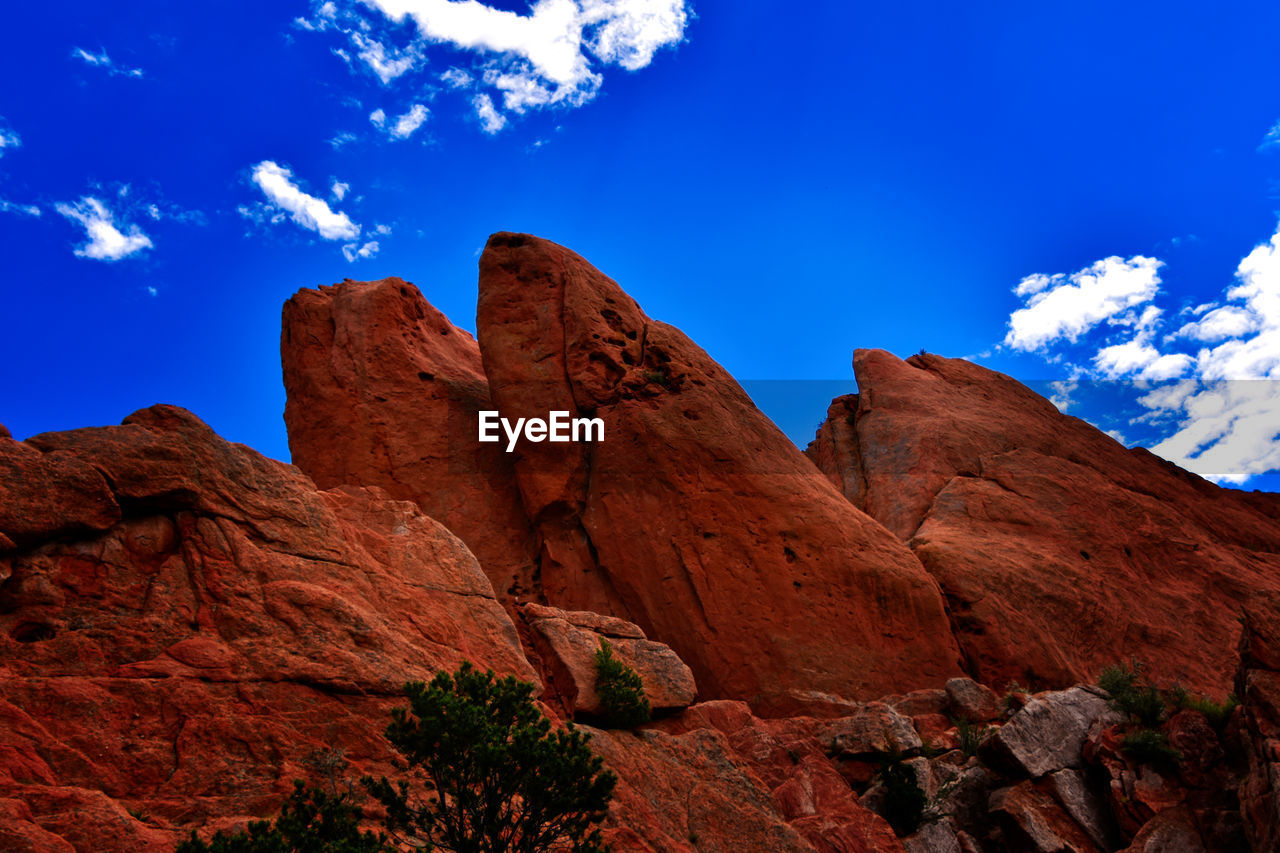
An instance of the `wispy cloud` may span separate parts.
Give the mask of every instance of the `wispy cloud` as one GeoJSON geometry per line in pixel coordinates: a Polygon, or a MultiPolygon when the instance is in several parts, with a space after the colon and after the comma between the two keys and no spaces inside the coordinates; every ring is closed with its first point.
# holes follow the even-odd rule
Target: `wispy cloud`
{"type": "Polygon", "coordinates": [[[115,76],[122,76],[134,78],[140,78],[144,76],[142,68],[128,68],[117,65],[109,56],[105,50],[101,50],[97,53],[93,53],[77,46],[71,52],[72,57],[89,65],[100,68],[115,76]]]}
{"type": "Polygon", "coordinates": [[[1264,151],[1270,149],[1280,149],[1280,121],[1277,121],[1269,130],[1265,135],[1258,147],[1258,151],[1264,151]]]}
{"type": "Polygon", "coordinates": [[[3,117],[0,117],[0,157],[4,156],[6,149],[12,149],[20,147],[22,144],[21,138],[18,133],[6,126],[3,117]]]}
{"type": "Polygon", "coordinates": [[[0,212],[6,213],[10,213],[32,217],[38,217],[42,216],[42,211],[38,206],[31,204],[22,204],[8,201],[4,199],[0,199],[0,212]]]}
{"type": "Polygon", "coordinates": [[[422,104],[413,104],[407,112],[395,118],[389,118],[381,108],[370,114],[370,121],[380,129],[384,130],[391,138],[399,140],[406,139],[413,135],[427,120],[429,113],[428,108],[422,104]]]}
{"type": "Polygon", "coordinates": [[[252,179],[265,196],[271,206],[287,214],[297,225],[316,233],[325,240],[354,240],[360,235],[360,227],[344,213],[332,210],[326,201],[304,192],[295,181],[292,171],[272,161],[262,161],[253,168],[252,179]]]}
{"type": "Polygon", "coordinates": [[[88,240],[75,248],[75,254],[79,257],[112,262],[126,258],[153,247],[152,240],[135,225],[126,223],[117,224],[114,215],[98,198],[85,196],[75,203],[59,203],[55,207],[58,213],[83,227],[88,240]]]}
{"type": "Polygon", "coordinates": [[[498,133],[507,125],[507,118],[497,111],[491,98],[488,94],[482,93],[474,96],[472,103],[476,114],[485,133],[492,135],[498,133]]]}
{"type": "Polygon", "coordinates": [[[361,245],[354,243],[347,244],[342,247],[342,251],[345,258],[349,263],[374,257],[378,252],[380,248],[378,241],[369,241],[361,245]]]}

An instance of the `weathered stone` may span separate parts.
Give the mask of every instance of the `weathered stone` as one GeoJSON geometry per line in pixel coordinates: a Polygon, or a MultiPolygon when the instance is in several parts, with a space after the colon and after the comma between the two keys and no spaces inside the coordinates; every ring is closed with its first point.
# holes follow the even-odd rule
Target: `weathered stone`
{"type": "Polygon", "coordinates": [[[1041,694],[1032,699],[1006,723],[995,731],[988,743],[1003,758],[1011,762],[1021,771],[1032,777],[1039,777],[1061,769],[1081,767],[1082,748],[1091,727],[1096,721],[1119,717],[1097,693],[1076,686],[1068,690],[1041,694]]]}
{"type": "Polygon", "coordinates": [[[773,714],[803,710],[810,691],[858,699],[935,684],[961,671],[938,589],[900,541],[848,503],[756,406],[726,371],[677,329],[650,319],[618,285],[573,252],[534,236],[493,234],[481,256],[477,324],[483,366],[494,402],[506,418],[544,417],[552,410],[602,419],[605,438],[601,442],[521,443],[515,470],[524,506],[538,533],[541,592],[552,606],[614,614],[639,624],[650,638],[669,644],[692,669],[705,696],[744,699],[773,714]]]}
{"type": "Polygon", "coordinates": [[[1146,662],[1153,677],[1217,697],[1225,693],[1235,665],[1236,613],[1259,592],[1280,590],[1280,526],[1274,500],[1220,488],[1142,450],[1129,450],[1083,420],[1061,414],[1049,401],[1006,376],[962,360],[922,354],[903,361],[883,351],[857,350],[853,359],[860,395],[836,399],[808,454],[853,502],[908,542],[943,589],[971,678],[997,688],[1011,681],[1053,688],[1093,679],[1103,667],[1134,655],[1146,662]]]}
{"type": "Polygon", "coordinates": [[[1014,786],[997,790],[991,795],[990,808],[993,814],[1002,818],[1006,835],[1018,841],[1010,847],[1035,853],[1098,853],[1102,851],[1062,808],[1049,796],[1028,780],[1014,786]]]}
{"type": "Polygon", "coordinates": [[[654,711],[683,708],[693,703],[697,691],[692,672],[667,645],[645,639],[637,627],[622,620],[582,611],[560,611],[552,608],[524,607],[522,614],[550,651],[557,665],[567,673],[573,688],[572,708],[579,713],[596,714],[602,710],[601,701],[596,691],[596,655],[603,643],[608,643],[619,660],[637,672],[643,684],[644,693],[654,711]],[[611,633],[593,630],[593,625],[611,633]]]}
{"type": "Polygon", "coordinates": [[[864,705],[858,713],[841,718],[821,721],[815,725],[815,736],[821,741],[829,745],[836,754],[846,756],[901,754],[922,749],[923,742],[909,719],[905,717],[886,704],[879,702],[869,702],[864,705]]]}
{"type": "Polygon", "coordinates": [[[1046,788],[1072,819],[1085,831],[1096,846],[1104,850],[1114,850],[1118,843],[1118,834],[1105,801],[1089,788],[1084,772],[1074,769],[1067,769],[1052,773],[1045,778],[1046,788]]]}
{"type": "Polygon", "coordinates": [[[945,689],[950,703],[949,708],[951,714],[957,718],[976,723],[987,722],[997,719],[1000,714],[999,700],[994,691],[968,678],[954,678],[947,681],[945,689]]]}
{"type": "Polygon", "coordinates": [[[1206,853],[1206,848],[1191,814],[1185,808],[1170,808],[1154,816],[1137,834],[1130,845],[1124,849],[1121,853],[1206,853]]]}

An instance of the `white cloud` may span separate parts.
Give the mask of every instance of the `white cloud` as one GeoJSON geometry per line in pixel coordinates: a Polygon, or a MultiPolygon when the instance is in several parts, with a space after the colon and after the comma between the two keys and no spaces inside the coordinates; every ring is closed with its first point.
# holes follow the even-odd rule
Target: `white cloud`
{"type": "Polygon", "coordinates": [[[39,207],[35,205],[26,205],[9,201],[4,199],[0,199],[0,213],[13,213],[33,217],[40,217],[44,214],[39,207]]]}
{"type": "Polygon", "coordinates": [[[507,118],[497,111],[489,95],[481,93],[473,98],[472,103],[477,116],[480,120],[481,126],[485,133],[492,135],[502,130],[507,125],[507,118]]]}
{"type": "Polygon", "coordinates": [[[1271,127],[1258,147],[1259,151],[1276,148],[1280,148],[1280,120],[1276,124],[1271,127]]]}
{"type": "Polygon", "coordinates": [[[135,78],[142,78],[144,73],[141,68],[124,68],[116,65],[104,49],[96,54],[77,47],[72,50],[71,56],[91,66],[102,68],[114,76],[123,76],[135,78]]]}
{"type": "Polygon", "coordinates": [[[1178,413],[1182,418],[1179,430],[1152,448],[1153,452],[1185,468],[1215,481],[1239,484],[1258,474],[1280,469],[1280,383],[1272,381],[1218,381],[1202,387],[1192,382],[1192,391],[1181,385],[1163,399],[1151,400],[1144,399],[1144,403],[1178,413]]]}
{"type": "Polygon", "coordinates": [[[350,188],[349,184],[334,180],[331,187],[331,195],[335,201],[342,201],[350,188]]]}
{"type": "Polygon", "coordinates": [[[472,75],[466,71],[455,67],[451,67],[439,75],[439,79],[451,89],[460,89],[470,87],[475,81],[472,75]]]}
{"type": "Polygon", "coordinates": [[[384,224],[377,224],[373,229],[373,233],[384,236],[392,233],[392,230],[391,226],[384,224]]]}
{"type": "MultiPolygon", "coordinates": [[[[0,125],[0,157],[3,157],[5,150],[20,147],[22,143],[20,136],[15,132],[0,125]]],[[[0,118],[0,122],[4,121],[0,118]]]]}
{"type": "MultiPolygon", "coordinates": [[[[1150,301],[1156,295],[1160,281],[1158,271],[1163,262],[1150,257],[1134,256],[1126,261],[1114,256],[1099,261],[1087,268],[1069,275],[1059,274],[1049,276],[1038,274],[1024,278],[1014,290],[1016,295],[1028,298],[1025,307],[1012,312],[1003,345],[1025,351],[1041,350],[1051,343],[1063,339],[1073,342],[1100,323],[1150,301]]],[[[1136,326],[1151,320],[1146,313],[1127,322],[1136,326]]]]}
{"type": "Polygon", "coordinates": [[[353,243],[347,244],[342,247],[342,251],[344,256],[349,263],[358,260],[371,258],[377,254],[380,248],[378,241],[370,241],[360,245],[353,243]]]}
{"type": "Polygon", "coordinates": [[[412,46],[404,51],[397,51],[387,48],[384,44],[357,31],[352,31],[349,35],[357,55],[378,78],[385,85],[414,68],[421,58],[416,48],[412,46]]]}
{"type": "Polygon", "coordinates": [[[370,116],[370,120],[378,127],[386,130],[387,134],[394,139],[407,139],[425,123],[430,112],[424,104],[413,104],[407,112],[393,119],[388,119],[384,111],[380,109],[374,111],[370,116]]]}
{"type": "Polygon", "coordinates": [[[324,200],[307,194],[294,182],[292,171],[271,161],[262,161],[253,168],[252,179],[266,196],[271,205],[289,214],[293,221],[302,227],[314,231],[325,240],[354,240],[359,236],[360,228],[345,213],[333,211],[324,200]]]}
{"type": "Polygon", "coordinates": [[[116,224],[113,215],[98,198],[86,196],[74,204],[60,203],[54,206],[58,213],[82,226],[85,230],[88,241],[75,249],[75,254],[80,257],[111,262],[117,261],[153,247],[152,240],[135,225],[125,223],[123,232],[116,224]]]}
{"type": "Polygon", "coordinates": [[[328,140],[330,146],[337,150],[359,139],[354,133],[348,132],[340,132],[328,140]]]}
{"type": "MultiPolygon", "coordinates": [[[[690,16],[684,0],[536,0],[526,15],[495,8],[473,0],[362,0],[394,22],[412,19],[423,41],[479,54],[487,64],[485,82],[502,93],[505,108],[517,112],[550,105],[579,105],[595,96],[603,79],[597,67],[615,65],[634,72],[650,64],[659,49],[680,43],[690,16]]],[[[485,110],[473,101],[487,134],[502,128],[491,97],[485,110]]],[[[473,84],[472,74],[452,67],[440,77],[451,88],[465,88],[473,84]]]]}
{"type": "Polygon", "coordinates": [[[1049,401],[1064,414],[1076,403],[1071,396],[1079,387],[1079,382],[1072,380],[1053,381],[1049,386],[1052,393],[1049,401]]]}

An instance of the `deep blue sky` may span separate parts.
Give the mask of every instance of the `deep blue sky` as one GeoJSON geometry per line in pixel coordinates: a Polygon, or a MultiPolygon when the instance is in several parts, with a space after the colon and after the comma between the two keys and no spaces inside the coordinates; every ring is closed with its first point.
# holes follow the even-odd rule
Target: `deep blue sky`
{"type": "MultiPolygon", "coordinates": [[[[278,348],[280,304],[300,287],[401,274],[460,325],[474,330],[477,252],[493,230],[530,231],[573,248],[624,285],[652,316],[679,326],[741,379],[846,379],[855,346],[972,357],[1024,380],[1103,379],[1095,353],[1138,329],[1163,354],[1199,349],[1163,338],[1198,316],[1180,309],[1226,303],[1241,260],[1276,233],[1280,196],[1280,144],[1266,144],[1280,120],[1279,4],[1087,3],[735,3],[694,0],[677,44],[658,48],[650,63],[631,71],[584,52],[600,87],[581,103],[506,112],[506,128],[486,134],[471,99],[493,87],[449,88],[441,72],[520,68],[513,56],[424,41],[411,23],[394,24],[371,3],[225,2],[212,7],[164,2],[19,4],[9,10],[0,107],[0,242],[5,260],[0,419],[16,436],[110,422],[157,401],[187,406],[225,436],[287,461],[278,348]],[[1031,274],[1060,275],[1044,292],[1108,256],[1157,258],[1159,284],[1071,336],[1051,334],[1034,346],[1010,339],[1010,315],[1028,302],[1012,290],[1031,274]],[[361,228],[359,237],[330,239],[275,212],[253,174],[264,161],[287,170],[294,184],[361,228]],[[136,250],[114,260],[83,256],[95,198],[136,250]],[[371,41],[407,54],[409,70],[384,83],[356,53],[371,41]],[[391,139],[386,129],[418,103],[430,114],[407,139],[391,139]],[[1160,328],[1133,318],[1150,304],[1164,310],[1160,328]],[[344,258],[372,240],[379,248],[371,258],[344,258]],[[329,193],[335,179],[350,186],[341,202],[329,193]]],[[[1160,411],[1164,426],[1079,401],[1071,411],[1152,444],[1189,420],[1187,410],[1160,411]]],[[[1247,473],[1269,470],[1276,436],[1255,434],[1280,408],[1255,405],[1247,473]]],[[[806,408],[775,403],[770,413],[801,443],[825,412],[825,400],[806,408]]],[[[1260,297],[1247,332],[1263,344],[1275,338],[1260,297]]],[[[1280,378],[1265,352],[1232,379],[1280,378]]],[[[1211,376],[1213,359],[1184,363],[1178,377],[1211,376]]],[[[1280,286],[1266,270],[1255,280],[1264,296],[1280,286]]],[[[1274,489],[1274,476],[1235,481],[1274,489]]],[[[524,2],[489,4],[528,15],[524,2]]]]}

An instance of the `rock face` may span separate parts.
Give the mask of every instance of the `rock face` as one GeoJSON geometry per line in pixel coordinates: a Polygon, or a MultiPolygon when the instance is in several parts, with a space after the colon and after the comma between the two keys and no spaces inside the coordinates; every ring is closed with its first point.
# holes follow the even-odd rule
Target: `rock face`
{"type": "Polygon", "coordinates": [[[640,625],[650,639],[671,646],[693,670],[703,696],[745,699],[761,710],[779,712],[939,683],[961,670],[937,586],[909,550],[871,519],[849,505],[754,405],[727,373],[679,331],[649,319],[619,287],[577,255],[555,244],[526,235],[498,234],[491,239],[480,261],[479,348],[397,278],[300,292],[286,305],[283,345],[291,447],[297,464],[322,486],[367,482],[414,501],[469,543],[500,593],[568,610],[609,614],[640,625]],[[504,417],[547,417],[550,410],[603,419],[603,443],[520,443],[513,454],[476,440],[476,412],[491,401],[504,417]]]}
{"type": "Polygon", "coordinates": [[[1093,678],[1103,666],[1134,655],[1146,662],[1156,676],[1221,697],[1235,669],[1236,613],[1258,591],[1280,589],[1280,527],[1271,501],[1214,486],[1142,450],[1128,450],[1085,422],[1059,413],[1052,404],[1010,378],[965,361],[920,354],[904,361],[882,351],[858,350],[853,360],[860,394],[836,399],[808,454],[851,500],[907,541],[945,593],[957,637],[972,676],[997,688],[1012,680],[1061,686],[1093,678]]]}
{"type": "Polygon", "coordinates": [[[192,414],[160,405],[134,414],[122,426],[40,435],[15,450],[36,474],[47,542],[30,543],[30,526],[19,539],[29,546],[0,558],[0,816],[5,849],[58,850],[171,850],[180,828],[270,813],[317,752],[338,747],[358,771],[390,767],[380,727],[403,684],[469,659],[531,681],[538,678],[522,654],[515,628],[465,545],[411,503],[391,500],[379,490],[346,487],[322,493],[299,471],[219,438],[192,414]],[[104,531],[87,521],[80,494],[101,495],[104,482],[110,489],[91,509],[118,507],[122,519],[104,531]]]}
{"type": "Polygon", "coordinates": [[[570,250],[528,235],[495,234],[481,257],[477,326],[482,357],[493,400],[506,418],[544,417],[553,409],[603,419],[605,440],[597,443],[523,443],[514,467],[526,514],[538,532],[541,592],[554,606],[615,614],[639,624],[650,637],[670,645],[693,670],[704,696],[742,699],[773,714],[805,706],[807,693],[867,697],[937,682],[960,672],[938,589],[907,550],[879,525],[851,507],[756,407],[726,372],[678,330],[649,318],[619,286],[570,250]]]}
{"type": "Polygon", "coordinates": [[[1249,773],[1240,788],[1241,809],[1247,836],[1254,850],[1280,850],[1280,595],[1267,594],[1250,603],[1245,612],[1245,629],[1241,639],[1241,666],[1236,685],[1237,692],[1244,704],[1244,732],[1247,739],[1249,773]]]}
{"type": "Polygon", "coordinates": [[[346,281],[338,285],[301,290],[284,305],[281,348],[284,379],[288,395],[285,416],[293,461],[323,489],[343,484],[380,486],[395,498],[413,501],[465,541],[501,596],[508,598],[531,590],[535,550],[533,532],[523,512],[509,457],[495,445],[477,443],[477,412],[492,407],[477,344],[470,334],[453,326],[413,285],[397,278],[368,282],[346,281]]]}

